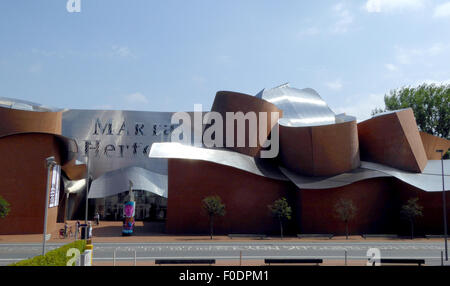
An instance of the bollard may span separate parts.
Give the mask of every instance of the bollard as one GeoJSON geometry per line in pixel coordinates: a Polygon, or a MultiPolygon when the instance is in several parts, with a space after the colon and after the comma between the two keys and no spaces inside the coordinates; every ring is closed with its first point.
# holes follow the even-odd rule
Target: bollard
{"type": "Polygon", "coordinates": [[[137,257],[136,253],[136,249],[134,252],[134,266],[136,266],[136,262],[137,258],[136,255],[137,257]]]}
{"type": "Polygon", "coordinates": [[[347,266],[347,250],[345,250],[345,266],[347,266]]]}
{"type": "Polygon", "coordinates": [[[93,246],[94,245],[90,244],[91,243],[90,241],[87,242],[90,242],[89,244],[87,244],[85,248],[86,250],[90,250],[91,252],[90,258],[91,262],[90,260],[91,265],[93,265],[93,246]]]}
{"type": "Polygon", "coordinates": [[[443,259],[443,251],[441,251],[441,266],[444,266],[443,259]]]}
{"type": "Polygon", "coordinates": [[[242,251],[240,251],[240,264],[238,265],[242,266],[242,251]]]}
{"type": "Polygon", "coordinates": [[[86,249],[80,256],[80,266],[92,266],[92,250],[88,249],[86,249]]]}
{"type": "Polygon", "coordinates": [[[116,258],[116,250],[114,250],[113,255],[113,266],[117,265],[116,264],[115,262],[116,258]]]}

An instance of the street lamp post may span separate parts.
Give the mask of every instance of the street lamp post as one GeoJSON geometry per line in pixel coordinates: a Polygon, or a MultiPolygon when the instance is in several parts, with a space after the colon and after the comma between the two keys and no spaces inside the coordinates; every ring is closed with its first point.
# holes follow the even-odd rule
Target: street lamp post
{"type": "Polygon", "coordinates": [[[442,194],[443,202],[443,212],[444,232],[445,252],[445,260],[448,261],[448,255],[447,236],[447,221],[446,202],[445,188],[444,169],[443,159],[444,155],[444,150],[437,150],[435,151],[441,153],[441,157],[442,177],[442,184],[443,190],[442,194]]]}
{"type": "MultiPolygon", "coordinates": [[[[85,223],[87,226],[88,214],[88,198],[89,180],[89,152],[87,152],[86,163],[86,191],[85,208],[85,223]]],[[[87,237],[86,234],[85,237],[87,237]]]]}
{"type": "Polygon", "coordinates": [[[46,187],[45,204],[44,221],[43,238],[43,242],[42,255],[45,255],[46,244],[47,234],[47,221],[48,213],[49,197],[49,193],[51,178],[51,168],[56,164],[54,156],[53,156],[46,158],[47,178],[46,187]]]}
{"type": "Polygon", "coordinates": [[[88,227],[88,203],[89,185],[90,178],[89,171],[89,165],[90,161],[89,154],[89,150],[86,155],[86,189],[85,208],[85,225],[84,240],[87,241],[88,239],[89,228],[88,227]]]}

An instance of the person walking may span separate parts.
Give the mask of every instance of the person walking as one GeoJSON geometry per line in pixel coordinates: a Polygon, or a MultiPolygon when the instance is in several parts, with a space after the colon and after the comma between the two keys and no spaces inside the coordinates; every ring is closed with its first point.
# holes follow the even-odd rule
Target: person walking
{"type": "Polygon", "coordinates": [[[76,239],[78,239],[78,235],[80,235],[80,222],[81,221],[77,220],[76,225],[76,239]]]}
{"type": "Polygon", "coordinates": [[[96,226],[97,225],[99,225],[100,217],[100,213],[99,215],[98,210],[95,215],[96,226]]]}
{"type": "Polygon", "coordinates": [[[92,226],[91,222],[88,222],[87,235],[88,235],[87,238],[90,239],[92,238],[92,226]]]}
{"type": "Polygon", "coordinates": [[[68,226],[67,222],[65,222],[64,227],[64,238],[67,238],[68,232],[68,226]]]}

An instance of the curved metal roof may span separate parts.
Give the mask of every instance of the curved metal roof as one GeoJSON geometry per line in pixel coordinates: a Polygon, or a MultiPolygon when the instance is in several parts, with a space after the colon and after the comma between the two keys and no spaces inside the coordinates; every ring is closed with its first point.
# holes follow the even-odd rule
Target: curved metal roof
{"type": "Polygon", "coordinates": [[[168,197],[167,188],[167,175],[163,175],[155,173],[139,167],[129,167],[108,172],[93,181],[89,190],[89,198],[102,198],[118,194],[129,190],[129,180],[133,181],[133,189],[147,191],[166,198],[168,197]]]}
{"type": "MultiPolygon", "coordinates": [[[[387,174],[413,186],[425,191],[431,192],[435,192],[442,191],[443,188],[442,183],[442,173],[441,160],[428,160],[427,165],[422,173],[416,173],[404,171],[380,164],[371,162],[365,162],[361,161],[361,168],[369,169],[374,170],[387,174]]],[[[446,190],[448,190],[450,186],[450,160],[443,160],[444,166],[444,175],[445,185],[446,190]]]]}
{"type": "Polygon", "coordinates": [[[210,149],[185,145],[179,143],[175,143],[153,143],[149,155],[150,158],[171,158],[184,159],[201,160],[232,167],[238,169],[261,176],[278,180],[287,180],[285,176],[281,173],[277,167],[272,165],[269,161],[256,158],[233,151],[220,149],[210,149]]]}
{"type": "Polygon", "coordinates": [[[327,104],[314,89],[308,88],[302,89],[292,88],[287,84],[270,89],[264,89],[254,96],[271,102],[283,111],[283,117],[279,120],[279,124],[286,126],[309,126],[331,124],[336,123],[336,114],[329,108],[327,104]]]}
{"type": "Polygon", "coordinates": [[[350,172],[343,173],[335,176],[329,177],[315,177],[305,176],[299,175],[284,168],[280,167],[280,169],[284,175],[290,179],[298,188],[303,189],[324,189],[335,188],[348,185],[358,181],[374,178],[381,177],[390,177],[390,175],[374,170],[369,170],[361,168],[354,169],[350,172]]]}
{"type": "MultiPolygon", "coordinates": [[[[285,176],[289,178],[295,185],[301,189],[326,189],[339,187],[351,184],[355,182],[378,177],[394,177],[408,184],[427,192],[435,192],[442,191],[442,181],[441,160],[429,160],[426,168],[423,173],[413,173],[400,170],[380,164],[369,162],[361,162],[361,167],[351,171],[330,177],[312,177],[299,175],[284,168],[280,167],[280,169],[285,176]]],[[[444,168],[445,172],[444,176],[446,189],[448,190],[450,186],[450,160],[444,160],[444,168]]]]}
{"type": "Polygon", "coordinates": [[[31,111],[42,112],[54,112],[61,111],[62,109],[47,107],[40,104],[28,101],[17,99],[4,97],[0,97],[0,107],[2,107],[21,110],[31,111]]]}

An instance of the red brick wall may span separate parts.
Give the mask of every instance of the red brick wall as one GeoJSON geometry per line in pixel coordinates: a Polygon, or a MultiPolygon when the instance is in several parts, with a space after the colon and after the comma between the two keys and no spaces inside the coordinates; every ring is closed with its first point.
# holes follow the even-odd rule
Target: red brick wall
{"type": "MultiPolygon", "coordinates": [[[[6,218],[0,220],[0,234],[23,234],[42,233],[44,216],[46,183],[47,177],[45,158],[51,156],[55,156],[56,161],[59,162],[60,158],[59,154],[60,148],[56,138],[49,134],[30,133],[28,134],[18,134],[0,138],[0,172],[1,176],[0,185],[0,193],[10,205],[11,210],[9,214],[6,218]]],[[[50,232],[54,230],[56,226],[56,219],[58,208],[54,207],[49,209],[48,216],[48,231],[50,232]]]]}
{"type": "Polygon", "coordinates": [[[295,189],[291,183],[269,179],[243,171],[213,163],[202,161],[175,159],[169,159],[168,205],[166,229],[168,233],[175,234],[188,233],[209,234],[208,217],[202,209],[202,199],[211,195],[219,195],[226,206],[226,216],[216,219],[215,228],[215,233],[279,233],[279,224],[271,216],[267,206],[275,200],[295,193],[295,189]]]}
{"type": "Polygon", "coordinates": [[[345,224],[336,216],[335,209],[335,204],[340,198],[352,200],[357,209],[356,216],[349,223],[349,231],[351,234],[372,233],[388,233],[396,231],[390,220],[396,212],[396,207],[395,189],[393,185],[393,179],[389,178],[376,178],[357,182],[346,186],[330,189],[303,189],[298,192],[297,202],[299,211],[297,219],[302,233],[331,233],[341,235],[345,234],[345,224]]]}
{"type": "MultiPolygon", "coordinates": [[[[442,192],[426,192],[416,188],[401,181],[397,181],[396,185],[399,195],[400,206],[407,203],[408,199],[418,197],[418,204],[423,207],[423,216],[416,219],[414,227],[417,234],[444,234],[443,225],[443,203],[442,192]]],[[[406,234],[410,234],[410,229],[409,222],[400,219],[398,228],[399,232],[406,234]]],[[[448,221],[447,227],[450,227],[450,191],[446,190],[447,223],[448,221]]]]}

